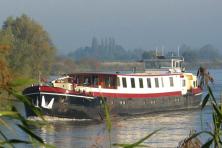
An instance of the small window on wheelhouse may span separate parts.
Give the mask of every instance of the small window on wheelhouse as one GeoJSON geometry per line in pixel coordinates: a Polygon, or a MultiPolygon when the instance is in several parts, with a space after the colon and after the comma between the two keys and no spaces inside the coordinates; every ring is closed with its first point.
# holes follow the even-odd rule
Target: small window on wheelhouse
{"type": "Polygon", "coordinates": [[[143,88],[143,79],[141,78],[139,78],[139,84],[140,88],[143,88]]]}
{"type": "Polygon", "coordinates": [[[110,76],[104,76],[105,86],[105,88],[109,88],[113,85],[110,84],[112,84],[111,80],[112,82],[112,77],[110,76]]]}
{"type": "Polygon", "coordinates": [[[163,77],[161,77],[162,88],[163,87],[164,87],[163,77]]]}
{"type": "Polygon", "coordinates": [[[127,84],[125,76],[124,78],[123,76],[122,81],[123,88],[127,88],[127,84]]]}
{"type": "Polygon", "coordinates": [[[169,77],[170,85],[172,88],[174,86],[173,77],[169,77]]]}
{"type": "Polygon", "coordinates": [[[193,83],[193,87],[196,87],[196,84],[194,80],[193,83]]]}
{"type": "Polygon", "coordinates": [[[97,75],[93,75],[92,78],[92,83],[93,87],[98,87],[98,85],[99,79],[97,75]]]}
{"type": "Polygon", "coordinates": [[[134,88],[135,88],[135,79],[133,78],[129,79],[131,80],[131,87],[134,88]]]}
{"type": "Polygon", "coordinates": [[[159,83],[158,78],[155,78],[155,87],[158,88],[159,88],[159,83]]]}
{"type": "Polygon", "coordinates": [[[184,79],[182,82],[182,86],[185,87],[186,85],[186,81],[184,79]]]}
{"type": "Polygon", "coordinates": [[[120,79],[121,78],[117,77],[117,86],[120,86],[120,79]]]}
{"type": "Polygon", "coordinates": [[[147,87],[150,88],[151,88],[151,79],[149,78],[147,78],[147,87]]]}

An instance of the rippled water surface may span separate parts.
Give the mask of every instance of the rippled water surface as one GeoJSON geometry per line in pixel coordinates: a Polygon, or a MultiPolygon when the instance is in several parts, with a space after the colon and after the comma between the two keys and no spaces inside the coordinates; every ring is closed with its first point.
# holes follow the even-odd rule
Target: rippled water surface
{"type": "MultiPolygon", "coordinates": [[[[190,110],[188,111],[180,111],[148,115],[139,117],[114,119],[112,123],[111,140],[112,143],[131,143],[135,142],[145,136],[149,133],[157,129],[162,128],[163,129],[145,142],[145,144],[155,147],[176,147],[178,144],[178,142],[185,138],[189,133],[191,129],[199,130],[201,125],[200,118],[201,118],[199,110],[190,110]]],[[[54,144],[59,147],[109,147],[108,133],[105,129],[105,124],[91,121],[65,121],[55,120],[50,122],[52,123],[49,125],[34,129],[35,133],[39,135],[46,141],[54,144]]],[[[208,121],[210,120],[210,110],[208,107],[203,114],[203,120],[208,121]]]]}

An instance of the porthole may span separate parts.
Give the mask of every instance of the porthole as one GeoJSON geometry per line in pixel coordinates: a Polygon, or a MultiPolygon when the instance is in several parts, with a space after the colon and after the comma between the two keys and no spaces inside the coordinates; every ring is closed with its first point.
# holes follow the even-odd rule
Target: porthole
{"type": "Polygon", "coordinates": [[[180,102],[180,98],[175,98],[175,102],[180,102]]]}
{"type": "Polygon", "coordinates": [[[153,100],[152,99],[151,104],[156,104],[156,102],[157,101],[153,100]]]}

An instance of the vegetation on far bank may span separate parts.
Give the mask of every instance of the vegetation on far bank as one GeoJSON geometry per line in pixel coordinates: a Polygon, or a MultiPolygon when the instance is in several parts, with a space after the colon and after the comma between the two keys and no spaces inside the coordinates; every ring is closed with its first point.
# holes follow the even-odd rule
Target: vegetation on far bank
{"type": "MultiPolygon", "coordinates": [[[[82,71],[103,71],[110,70],[119,71],[130,70],[134,67],[137,67],[138,71],[143,69],[143,65],[140,61],[144,59],[151,59],[156,57],[156,55],[162,55],[162,49],[157,50],[147,50],[141,49],[127,50],[117,43],[114,38],[106,38],[99,40],[93,36],[91,45],[89,46],[82,47],[72,51],[68,55],[64,56],[59,56],[54,64],[52,73],[57,73],[61,72],[65,73],[67,72],[82,71]]],[[[185,66],[187,69],[191,69],[195,68],[196,70],[199,66],[203,66],[209,68],[222,68],[222,61],[221,59],[222,55],[222,51],[209,44],[205,45],[199,49],[195,49],[191,47],[184,44],[179,48],[180,56],[183,56],[185,60],[185,66]]],[[[165,56],[178,56],[178,50],[173,50],[165,51],[165,56]]]]}
{"type": "Polygon", "coordinates": [[[67,56],[74,60],[89,59],[96,59],[99,61],[137,61],[139,60],[155,58],[156,55],[173,56],[178,56],[178,50],[179,50],[179,55],[184,57],[186,61],[191,63],[200,62],[206,62],[213,61],[215,62],[220,61],[222,53],[222,51],[221,51],[210,44],[207,44],[202,47],[196,49],[191,47],[184,44],[177,48],[179,48],[179,49],[173,49],[165,50],[161,48],[161,49],[155,48],[157,49],[142,49],[140,48],[132,50],[128,50],[126,49],[122,46],[117,43],[114,38],[108,37],[110,38],[105,38],[100,41],[95,37],[92,37],[92,42],[90,46],[81,47],[69,53],[67,56]]]}

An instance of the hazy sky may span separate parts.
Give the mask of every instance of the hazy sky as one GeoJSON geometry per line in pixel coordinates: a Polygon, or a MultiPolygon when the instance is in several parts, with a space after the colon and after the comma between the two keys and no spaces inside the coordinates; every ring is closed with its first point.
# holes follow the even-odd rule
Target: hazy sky
{"type": "Polygon", "coordinates": [[[114,37],[118,43],[127,49],[141,48],[146,49],[150,49],[163,46],[166,48],[174,48],[184,43],[198,48],[206,44],[211,44],[218,48],[222,48],[222,0],[0,0],[0,24],[2,24],[8,16],[19,16],[24,13],[40,23],[49,33],[53,41],[60,53],[66,53],[82,46],[90,45],[92,37],[94,36],[100,39],[106,37],[114,37]]]}

